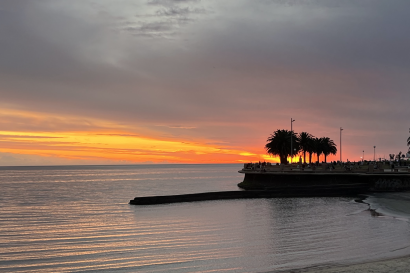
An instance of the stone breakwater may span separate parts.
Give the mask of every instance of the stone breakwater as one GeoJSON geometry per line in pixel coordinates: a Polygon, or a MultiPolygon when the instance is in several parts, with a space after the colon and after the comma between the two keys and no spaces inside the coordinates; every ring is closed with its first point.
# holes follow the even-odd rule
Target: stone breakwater
{"type": "Polygon", "coordinates": [[[211,192],[179,195],[159,196],[136,197],[128,202],[133,205],[148,205],[172,203],[216,200],[239,199],[259,198],[300,197],[323,197],[346,196],[353,196],[364,192],[367,186],[366,184],[345,184],[341,185],[322,186],[320,185],[305,186],[285,187],[281,188],[279,187],[266,190],[233,191],[211,192]]]}

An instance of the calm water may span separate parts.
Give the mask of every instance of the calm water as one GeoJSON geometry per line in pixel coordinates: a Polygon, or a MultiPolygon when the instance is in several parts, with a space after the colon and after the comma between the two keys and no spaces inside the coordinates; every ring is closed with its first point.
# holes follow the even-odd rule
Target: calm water
{"type": "Polygon", "coordinates": [[[373,208],[382,210],[385,216],[375,216],[366,204],[354,202],[351,198],[305,198],[230,200],[148,206],[132,206],[127,203],[136,196],[162,195],[238,189],[236,185],[244,177],[237,172],[242,165],[149,165],[144,166],[42,167],[0,168],[0,272],[260,272],[366,261],[410,253],[410,241],[409,212],[402,208],[410,207],[410,196],[402,193],[398,195],[376,195],[369,198],[373,208]]]}

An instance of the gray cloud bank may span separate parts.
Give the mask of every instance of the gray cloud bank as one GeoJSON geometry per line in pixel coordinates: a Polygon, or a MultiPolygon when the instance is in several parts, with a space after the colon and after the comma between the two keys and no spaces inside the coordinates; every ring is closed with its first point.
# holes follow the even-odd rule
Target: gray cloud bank
{"type": "Polygon", "coordinates": [[[88,1],[14,0],[0,2],[0,93],[2,106],[59,115],[67,114],[104,119],[137,127],[145,127],[167,136],[192,138],[201,137],[243,145],[251,141],[263,145],[266,138],[275,128],[287,128],[290,116],[298,119],[298,131],[305,130],[319,136],[327,135],[337,140],[339,126],[345,127],[347,139],[360,156],[362,148],[370,142],[391,149],[393,153],[406,148],[403,144],[408,137],[410,54],[410,38],[408,34],[410,2],[406,0],[342,1],[299,1],[295,0],[223,1],[152,0],[148,1],[88,1]]]}

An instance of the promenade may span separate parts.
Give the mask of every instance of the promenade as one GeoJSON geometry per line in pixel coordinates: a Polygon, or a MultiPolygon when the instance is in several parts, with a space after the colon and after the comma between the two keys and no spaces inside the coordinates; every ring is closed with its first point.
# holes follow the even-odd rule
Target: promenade
{"type": "Polygon", "coordinates": [[[369,174],[378,173],[410,173],[410,166],[404,166],[394,165],[393,168],[390,164],[382,163],[384,162],[368,163],[363,164],[360,162],[348,162],[343,164],[338,163],[334,164],[330,163],[310,164],[295,164],[279,165],[267,163],[245,163],[243,169],[238,172],[243,173],[255,173],[266,172],[270,173],[281,172],[283,173],[288,172],[325,173],[371,173],[369,174]]]}

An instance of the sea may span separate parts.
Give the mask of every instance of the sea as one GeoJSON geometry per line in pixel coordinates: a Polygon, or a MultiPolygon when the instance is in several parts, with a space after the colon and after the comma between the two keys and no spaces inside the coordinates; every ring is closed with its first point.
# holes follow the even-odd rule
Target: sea
{"type": "Polygon", "coordinates": [[[237,172],[242,168],[241,164],[166,164],[160,165],[76,166],[0,167],[0,272],[279,272],[307,268],[317,268],[365,262],[410,255],[410,193],[376,193],[361,201],[351,197],[317,198],[282,198],[223,200],[139,206],[128,204],[133,197],[238,190],[237,184],[243,180],[243,175],[237,172]]]}

